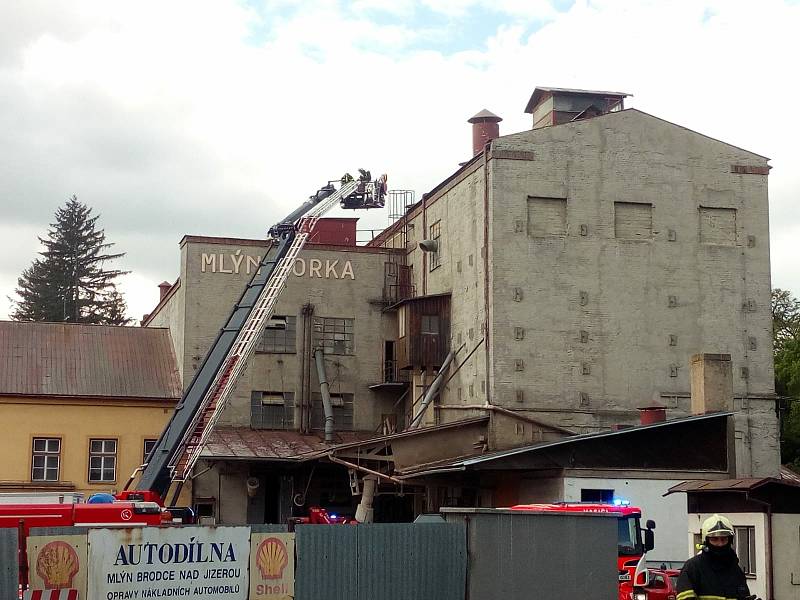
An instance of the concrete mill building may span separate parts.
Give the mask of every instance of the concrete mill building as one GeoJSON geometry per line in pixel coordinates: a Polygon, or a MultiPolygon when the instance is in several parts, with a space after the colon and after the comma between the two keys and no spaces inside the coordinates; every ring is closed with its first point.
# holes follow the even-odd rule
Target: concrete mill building
{"type": "MultiPolygon", "coordinates": [[[[729,430],[731,455],[712,476],[774,477],[780,468],[771,343],[767,158],[624,106],[622,93],[536,87],[525,109],[534,116],[532,130],[499,136],[500,118],[485,110],[473,117],[473,157],[418,201],[396,194],[393,224],[363,247],[355,244],[355,219],[322,219],[313,241],[304,249],[260,345],[205,452],[194,483],[195,503],[203,516],[221,522],[278,522],[314,503],[349,512],[366,474],[379,473],[376,514],[389,521],[441,506],[441,471],[435,484],[426,478],[437,466],[453,459],[634,425],[642,407],[679,419],[705,410],[691,405],[690,359],[696,354],[717,355],[732,376],[733,416],[729,430]],[[335,437],[324,440],[315,350],[323,350],[323,366],[334,398],[335,437]],[[437,396],[425,396],[441,370],[437,396]],[[403,481],[394,476],[405,470],[417,474],[403,481]]],[[[267,245],[262,241],[188,236],[181,243],[181,273],[175,285],[162,284],[162,300],[143,324],[169,327],[185,388],[267,245]]],[[[527,501],[517,491],[477,489],[457,496],[482,506],[527,501]]]]}

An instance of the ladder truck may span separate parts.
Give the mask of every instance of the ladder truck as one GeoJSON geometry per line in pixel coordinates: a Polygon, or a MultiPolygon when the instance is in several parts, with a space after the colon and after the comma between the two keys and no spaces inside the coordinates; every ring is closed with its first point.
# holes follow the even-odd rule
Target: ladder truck
{"type": "MultiPolygon", "coordinates": [[[[191,521],[191,510],[172,506],[176,504],[183,485],[187,481],[205,443],[224,409],[237,378],[245,367],[274,309],[298,256],[320,218],[337,205],[351,209],[380,208],[384,206],[386,191],[386,174],[373,181],[369,171],[361,170],[358,179],[346,174],[340,180],[330,181],[289,215],[269,229],[268,233],[272,246],[239,298],[178,404],[145,463],[132,474],[123,491],[99,503],[39,504],[0,504],[0,527],[18,527],[20,543],[19,563],[21,584],[27,585],[27,562],[25,542],[31,527],[85,526],[120,527],[152,526],[191,521]],[[166,502],[169,492],[174,487],[171,503],[166,502]],[[131,487],[138,474],[137,485],[131,487]]],[[[342,522],[330,516],[318,514],[313,522],[342,522]]]]}

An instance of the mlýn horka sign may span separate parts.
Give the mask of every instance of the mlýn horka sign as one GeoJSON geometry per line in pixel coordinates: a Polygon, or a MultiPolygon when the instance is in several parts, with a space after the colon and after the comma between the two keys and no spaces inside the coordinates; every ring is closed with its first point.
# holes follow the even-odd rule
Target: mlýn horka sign
{"type": "Polygon", "coordinates": [[[88,600],[137,600],[153,598],[213,598],[217,600],[246,600],[248,591],[248,572],[250,548],[249,527],[193,527],[179,528],[93,529],[89,531],[89,567],[88,600]]]}
{"type": "MultiPolygon", "coordinates": [[[[245,274],[250,275],[259,268],[261,256],[255,256],[243,255],[240,250],[232,253],[202,253],[200,266],[203,273],[245,274]]],[[[338,279],[355,279],[353,266],[351,260],[329,259],[324,260],[313,258],[309,259],[297,258],[293,266],[293,275],[300,277],[306,276],[313,278],[338,279]]]]}

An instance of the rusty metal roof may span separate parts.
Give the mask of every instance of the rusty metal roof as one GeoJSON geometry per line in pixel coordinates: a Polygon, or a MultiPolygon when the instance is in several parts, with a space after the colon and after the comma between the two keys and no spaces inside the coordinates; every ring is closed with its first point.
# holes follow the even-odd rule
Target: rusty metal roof
{"type": "Polygon", "coordinates": [[[336,432],[336,444],[326,444],[322,438],[315,434],[307,435],[296,431],[274,430],[254,430],[247,427],[216,427],[211,433],[201,454],[204,459],[287,460],[304,461],[323,456],[340,445],[349,444],[370,437],[374,437],[374,433],[366,432],[336,432]]]}
{"type": "Polygon", "coordinates": [[[176,361],[167,329],[59,323],[44,323],[0,321],[0,395],[29,396],[61,396],[156,399],[177,399],[181,397],[181,388],[176,361]]]}

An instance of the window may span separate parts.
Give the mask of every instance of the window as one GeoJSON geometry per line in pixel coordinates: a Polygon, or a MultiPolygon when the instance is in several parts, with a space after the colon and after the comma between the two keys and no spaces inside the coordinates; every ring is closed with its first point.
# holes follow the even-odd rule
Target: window
{"type": "Polygon", "coordinates": [[[604,503],[611,503],[614,498],[614,489],[581,489],[581,502],[604,503]]]}
{"type": "Polygon", "coordinates": [[[527,200],[527,232],[529,237],[565,236],[567,227],[567,199],[537,197],[529,196],[527,200]]]}
{"type": "Polygon", "coordinates": [[[652,225],[652,204],[646,203],[616,202],[614,204],[615,216],[614,214],[615,237],[619,239],[632,240],[649,240],[653,238],[652,225]]]}
{"type": "Polygon", "coordinates": [[[713,244],[734,246],[737,240],[736,231],[736,210],[732,208],[724,208],[704,207],[699,207],[700,217],[700,234],[701,242],[705,244],[713,244]]]}
{"type": "Polygon", "coordinates": [[[296,351],[296,316],[282,316],[274,315],[267,323],[263,334],[256,348],[257,352],[268,353],[281,353],[294,354],[296,351]]]}
{"type": "Polygon", "coordinates": [[[61,441],[59,438],[34,438],[32,449],[32,472],[31,477],[32,481],[59,481],[59,476],[61,441]]]}
{"type": "Polygon", "coordinates": [[[326,354],[343,355],[350,355],[354,354],[354,319],[342,318],[332,318],[314,317],[313,322],[315,347],[321,347],[326,354]]]}
{"type": "Polygon", "coordinates": [[[441,266],[441,221],[437,221],[429,226],[429,239],[436,242],[436,250],[428,253],[429,257],[429,271],[432,271],[440,266],[441,266]]]}
{"type": "Polygon", "coordinates": [[[145,439],[143,447],[143,458],[142,463],[148,462],[146,461],[151,451],[155,448],[157,441],[156,439],[145,439]]]}
{"type": "Polygon", "coordinates": [[[251,395],[251,427],[255,429],[291,429],[294,425],[294,412],[293,393],[280,391],[266,391],[252,390],[251,395]]]}
{"type": "Polygon", "coordinates": [[[438,335],[440,331],[439,328],[439,315],[421,315],[421,334],[426,335],[438,335]]]}
{"type": "Polygon", "coordinates": [[[746,575],[755,577],[757,572],[755,542],[755,526],[738,526],[733,528],[735,533],[734,543],[740,566],[746,575]]]}
{"type": "Polygon", "coordinates": [[[116,464],[117,440],[113,439],[90,439],[89,458],[89,482],[112,482],[116,480],[116,464]]]}

